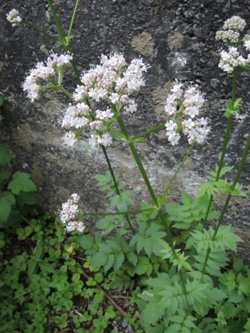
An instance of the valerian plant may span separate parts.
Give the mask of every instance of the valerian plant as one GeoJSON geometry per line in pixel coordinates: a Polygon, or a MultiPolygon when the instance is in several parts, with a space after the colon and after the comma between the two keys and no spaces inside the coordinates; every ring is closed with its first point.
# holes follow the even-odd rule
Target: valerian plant
{"type": "MultiPolygon", "coordinates": [[[[229,250],[237,252],[237,242],[242,242],[235,228],[222,224],[231,197],[237,195],[247,196],[238,183],[250,145],[250,135],[248,136],[239,166],[233,181],[229,182],[223,175],[232,171],[232,166],[224,166],[224,159],[230,135],[233,118],[238,115],[241,105],[241,98],[236,99],[236,81],[237,67],[250,70],[250,35],[240,36],[246,25],[244,20],[237,16],[228,19],[221,30],[217,32],[216,39],[225,42],[229,51],[222,51],[219,67],[223,70],[232,75],[232,98],[226,107],[224,116],[228,116],[228,123],[219,163],[210,174],[205,183],[200,185],[197,198],[193,199],[183,191],[179,201],[166,203],[169,188],[196,144],[205,144],[210,130],[208,118],[200,117],[200,112],[204,104],[204,97],[197,86],[176,82],[172,88],[165,105],[166,121],[136,136],[131,136],[123,121],[126,114],[136,112],[137,105],[133,94],[145,85],[144,76],[148,68],[140,57],[127,63],[123,54],[115,53],[108,55],[101,55],[99,64],[80,74],[70,49],[71,33],[78,4],[76,2],[67,36],[64,32],[51,1],[47,0],[59,31],[59,37],[52,36],[20,18],[18,11],[12,10],[7,17],[14,26],[23,23],[33,27],[45,35],[57,41],[58,45],[65,47],[66,53],[59,55],[52,52],[45,63],[38,63],[30,72],[24,83],[24,89],[32,101],[39,98],[44,91],[59,89],[69,97],[70,101],[61,124],[67,131],[64,137],[64,143],[72,147],[77,141],[82,142],[82,133],[89,133],[89,146],[100,148],[107,162],[108,170],[105,175],[96,175],[97,185],[103,191],[107,191],[107,199],[110,203],[110,211],[101,213],[88,213],[81,210],[78,194],[74,193],[68,201],[61,206],[60,218],[67,232],[76,232],[84,234],[79,238],[79,245],[87,258],[83,268],[93,273],[90,283],[101,274],[105,277],[101,280],[102,286],[107,290],[114,288],[121,290],[130,290],[132,294],[131,302],[135,302],[140,312],[138,332],[249,332],[250,326],[249,314],[250,310],[250,275],[248,267],[244,266],[241,259],[234,258],[231,265],[227,252],[229,250]],[[186,136],[190,147],[161,196],[157,198],[138,153],[135,144],[146,141],[144,136],[165,127],[169,144],[177,145],[182,135],[186,136]],[[113,139],[126,141],[151,197],[152,203],[142,202],[140,209],[134,209],[134,201],[135,193],[119,182],[119,173],[115,174],[108,156],[107,149],[113,139]],[[63,77],[65,68],[71,66],[76,76],[77,85],[72,95],[63,86],[63,77]],[[214,211],[215,195],[218,193],[226,194],[227,198],[221,212],[214,211]],[[102,216],[96,223],[94,230],[90,233],[84,223],[84,216],[102,216]]],[[[135,321],[128,313],[127,318],[135,325],[135,321]]]]}

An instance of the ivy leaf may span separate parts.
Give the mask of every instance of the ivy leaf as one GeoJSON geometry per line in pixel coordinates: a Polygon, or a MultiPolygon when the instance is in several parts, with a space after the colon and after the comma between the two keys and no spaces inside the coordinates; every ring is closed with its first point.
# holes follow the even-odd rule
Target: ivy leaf
{"type": "Polygon", "coordinates": [[[13,157],[13,155],[9,150],[8,146],[4,144],[1,144],[0,147],[0,164],[3,165],[3,166],[8,164],[13,157]]]}
{"type": "Polygon", "coordinates": [[[26,192],[33,192],[37,191],[37,189],[34,183],[29,179],[30,177],[30,175],[26,173],[17,171],[13,176],[13,180],[9,183],[8,188],[14,194],[18,195],[21,191],[26,192]]]}
{"type": "Polygon", "coordinates": [[[16,201],[14,195],[9,192],[4,192],[0,194],[0,220],[4,222],[7,222],[9,215],[11,211],[11,206],[14,205],[16,201]]]}

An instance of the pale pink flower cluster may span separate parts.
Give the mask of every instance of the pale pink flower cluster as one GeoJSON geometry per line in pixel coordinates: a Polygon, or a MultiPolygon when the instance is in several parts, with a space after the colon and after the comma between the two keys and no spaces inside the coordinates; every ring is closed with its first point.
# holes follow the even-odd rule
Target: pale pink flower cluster
{"type": "Polygon", "coordinates": [[[246,66],[246,65],[249,61],[249,56],[248,59],[246,59],[241,55],[236,47],[230,47],[228,52],[224,51],[221,51],[220,56],[221,54],[221,58],[218,66],[223,70],[228,73],[232,73],[234,68],[240,66],[246,66]]]}
{"type": "Polygon", "coordinates": [[[240,31],[244,30],[246,24],[245,20],[241,18],[238,16],[234,16],[229,19],[226,20],[223,26],[223,29],[226,30],[240,30],[240,31]]]}
{"type": "Polygon", "coordinates": [[[8,21],[13,24],[11,25],[13,26],[17,26],[17,24],[19,24],[22,20],[20,16],[19,17],[19,13],[16,9],[12,9],[6,16],[8,21]]]}
{"type": "MultiPolygon", "coordinates": [[[[116,105],[121,103],[125,107],[125,111],[131,112],[130,106],[135,104],[134,100],[130,100],[129,96],[140,89],[140,87],[144,85],[143,74],[148,69],[141,59],[135,59],[127,66],[124,56],[121,54],[115,53],[108,56],[102,55],[101,58],[100,65],[91,68],[81,76],[82,85],[78,86],[77,87],[73,95],[76,102],[83,101],[87,99],[92,99],[98,102],[102,100],[110,102],[116,105]]],[[[134,107],[133,111],[135,111],[134,107]]]]}
{"type": "Polygon", "coordinates": [[[223,30],[219,30],[216,34],[216,40],[222,40],[227,43],[232,44],[236,46],[235,44],[237,44],[239,40],[240,34],[238,31],[240,31],[244,30],[246,24],[245,20],[241,18],[238,16],[233,16],[233,17],[225,21],[224,25],[223,26],[223,30]]]}
{"type": "Polygon", "coordinates": [[[240,35],[240,33],[236,31],[230,30],[225,31],[221,30],[216,32],[216,40],[222,40],[227,43],[227,42],[235,44],[238,43],[240,35]]]}
{"type": "Polygon", "coordinates": [[[72,232],[70,231],[76,230],[80,232],[84,232],[85,227],[83,224],[83,222],[79,221],[80,210],[78,204],[78,203],[80,199],[79,195],[76,194],[72,194],[70,199],[66,202],[62,204],[62,209],[60,212],[60,218],[63,223],[67,224],[65,228],[66,228],[67,232],[72,232]]]}
{"type": "Polygon", "coordinates": [[[141,59],[134,59],[128,66],[123,55],[118,53],[114,53],[107,56],[102,54],[99,65],[93,66],[81,76],[82,85],[78,85],[72,96],[77,104],[74,106],[70,105],[66,111],[62,124],[62,127],[70,130],[70,134],[67,134],[64,138],[65,143],[71,145],[75,142],[79,135],[80,129],[89,128],[93,132],[90,137],[89,144],[93,147],[100,145],[110,145],[112,141],[112,137],[106,133],[105,124],[114,121],[118,114],[114,114],[113,107],[118,106],[120,111],[121,107],[127,113],[131,113],[137,111],[137,105],[134,100],[130,96],[135,92],[139,91],[140,87],[144,86],[143,73],[147,71],[147,66],[143,63],[141,59]],[[91,100],[98,103],[111,104],[112,108],[108,107],[105,110],[98,108],[93,112],[88,106],[91,100]],[[73,135],[76,135],[75,140],[73,139],[73,135]]]}
{"type": "Polygon", "coordinates": [[[66,54],[58,55],[52,52],[47,59],[46,63],[38,62],[35,67],[31,70],[29,75],[26,78],[23,85],[23,90],[28,92],[28,96],[32,102],[36,99],[38,99],[42,92],[48,88],[43,84],[47,81],[55,80],[57,83],[56,78],[57,72],[62,72],[65,68],[65,67],[69,66],[70,62],[72,59],[72,55],[66,54]]]}
{"type": "Polygon", "coordinates": [[[208,122],[205,118],[195,119],[199,114],[202,107],[204,103],[204,99],[201,93],[196,87],[192,86],[188,87],[184,92],[183,88],[183,84],[177,82],[171,90],[172,94],[168,96],[166,101],[165,110],[168,116],[172,116],[174,118],[171,120],[166,122],[165,126],[166,128],[166,132],[169,142],[173,145],[177,145],[180,139],[180,134],[179,134],[181,130],[188,138],[189,145],[194,142],[203,143],[205,140],[210,130],[207,126],[208,122]]]}
{"type": "Polygon", "coordinates": [[[240,41],[239,39],[241,34],[237,31],[241,31],[245,28],[246,22],[238,16],[234,16],[224,22],[223,29],[225,30],[221,30],[216,33],[216,40],[222,40],[229,45],[229,51],[221,51],[220,54],[221,58],[219,63],[219,67],[223,70],[228,73],[232,73],[234,69],[239,66],[244,67],[249,67],[250,63],[250,57],[249,53],[245,59],[239,50],[243,46],[245,47],[246,51],[250,51],[250,40],[249,35],[245,35],[245,37],[240,41]],[[243,45],[240,44],[243,43],[243,45]]]}

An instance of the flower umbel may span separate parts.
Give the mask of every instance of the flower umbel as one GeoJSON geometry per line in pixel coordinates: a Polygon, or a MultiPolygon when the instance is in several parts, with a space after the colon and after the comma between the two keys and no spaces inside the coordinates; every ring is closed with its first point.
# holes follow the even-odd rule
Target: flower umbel
{"type": "Polygon", "coordinates": [[[237,16],[234,16],[224,22],[223,29],[216,32],[216,40],[221,40],[225,42],[229,47],[228,52],[223,50],[220,53],[221,58],[219,64],[219,68],[228,73],[232,73],[235,67],[242,67],[250,69],[250,54],[245,54],[250,51],[250,36],[246,35],[240,40],[240,31],[244,30],[246,23],[243,19],[237,16]]]}
{"type": "Polygon", "coordinates": [[[31,70],[29,75],[26,78],[24,82],[23,89],[25,91],[27,91],[28,95],[32,102],[37,99],[38,99],[42,92],[54,86],[48,85],[43,85],[49,81],[54,84],[55,89],[57,85],[61,84],[62,78],[62,74],[64,70],[70,63],[72,59],[72,55],[66,54],[58,55],[52,52],[51,53],[46,62],[47,63],[38,62],[35,67],[31,70]]]}
{"type": "Polygon", "coordinates": [[[62,209],[60,212],[60,218],[63,223],[67,224],[65,228],[67,232],[69,232],[75,230],[82,232],[84,231],[85,227],[83,224],[83,222],[79,221],[81,213],[81,211],[78,205],[78,203],[80,199],[79,195],[75,194],[72,194],[70,199],[66,202],[62,204],[62,209]]]}
{"type": "Polygon", "coordinates": [[[203,143],[205,140],[209,131],[209,127],[207,127],[207,121],[205,118],[201,118],[195,119],[199,114],[202,107],[204,103],[204,99],[200,91],[194,86],[190,86],[184,92],[183,88],[183,84],[177,82],[171,90],[173,92],[168,96],[166,101],[165,110],[168,116],[173,116],[172,120],[166,122],[166,132],[169,142],[173,145],[179,144],[180,136],[180,132],[187,136],[189,144],[191,144],[194,142],[203,143]]]}
{"type": "Polygon", "coordinates": [[[96,147],[100,145],[110,145],[112,141],[111,135],[106,132],[108,128],[116,119],[121,109],[128,114],[137,111],[137,105],[134,99],[130,98],[131,95],[139,90],[141,86],[144,86],[143,73],[147,71],[147,66],[143,63],[141,59],[133,59],[128,66],[123,55],[118,53],[114,53],[107,56],[102,54],[99,65],[93,66],[87,71],[82,74],[81,79],[82,85],[78,85],[73,95],[76,105],[69,105],[62,122],[62,127],[70,130],[70,135],[66,135],[65,143],[73,144],[73,133],[75,133],[75,139],[79,138],[81,133],[84,128],[90,129],[92,133],[90,135],[89,143],[91,147],[96,147]],[[93,103],[95,107],[93,111],[91,106],[93,103]],[[100,106],[96,105],[100,102],[100,106]]]}
{"type": "Polygon", "coordinates": [[[12,9],[6,16],[8,21],[13,24],[11,25],[13,26],[17,26],[22,20],[20,16],[19,17],[19,13],[16,9],[12,9]]]}

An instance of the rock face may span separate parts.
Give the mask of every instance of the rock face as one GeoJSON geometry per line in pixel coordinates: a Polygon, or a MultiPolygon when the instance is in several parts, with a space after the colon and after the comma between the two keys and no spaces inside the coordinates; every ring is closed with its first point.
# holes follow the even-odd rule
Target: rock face
{"type": "MultiPolygon", "coordinates": [[[[197,145],[171,188],[168,200],[179,199],[182,189],[193,196],[197,194],[197,186],[218,163],[224,138],[227,121],[222,115],[223,108],[231,95],[232,76],[218,69],[219,52],[223,45],[215,41],[215,34],[222,26],[224,21],[234,15],[238,15],[250,23],[249,0],[208,0],[204,2],[197,0],[140,0],[136,1],[120,0],[86,0],[80,2],[72,32],[75,37],[72,41],[71,48],[80,71],[88,70],[90,64],[98,64],[101,53],[123,52],[128,62],[139,55],[150,66],[146,78],[146,85],[137,96],[138,112],[124,117],[129,133],[135,135],[147,130],[165,121],[164,104],[172,83],[176,80],[198,84],[206,99],[206,109],[203,116],[209,117],[212,130],[207,144],[197,145]]],[[[1,31],[0,70],[1,74],[0,93],[8,100],[1,112],[4,118],[1,124],[1,142],[7,142],[15,154],[13,168],[31,173],[33,180],[39,188],[39,198],[43,208],[55,212],[68,197],[70,193],[77,192],[81,197],[83,210],[90,211],[105,210],[104,195],[97,190],[94,174],[106,173],[107,167],[102,151],[97,149],[85,150],[86,143],[83,139],[73,148],[64,147],[62,139],[63,132],[60,122],[69,102],[68,98],[58,91],[44,94],[39,101],[31,103],[22,90],[22,84],[28,72],[36,62],[45,60],[50,49],[59,53],[64,51],[61,47],[57,48],[54,41],[25,25],[14,28],[6,19],[6,14],[13,8],[19,10],[21,17],[53,35],[57,35],[57,29],[47,4],[42,0],[23,0],[20,4],[10,0],[1,5],[0,12],[1,31]]],[[[148,144],[138,144],[137,147],[156,193],[159,197],[189,148],[184,138],[178,146],[171,147],[168,143],[164,129],[147,136],[148,144]]],[[[115,171],[120,171],[121,180],[128,182],[140,198],[150,201],[150,198],[126,143],[115,141],[107,150],[115,171]]],[[[225,221],[239,228],[247,246],[250,245],[250,205],[247,199],[238,197],[232,200],[225,221]]],[[[245,118],[234,122],[225,160],[226,165],[238,166],[249,130],[249,120],[245,118]]],[[[250,73],[239,69],[237,96],[243,98],[242,116],[247,115],[250,108],[250,73]]],[[[54,4],[63,27],[67,33],[75,1],[54,0],[54,4]]],[[[240,182],[244,185],[244,189],[250,194],[250,180],[249,155],[240,182]]],[[[77,83],[73,71],[67,70],[64,82],[65,87],[72,93],[77,83]]],[[[218,198],[218,208],[223,204],[223,198],[218,198]]]]}

